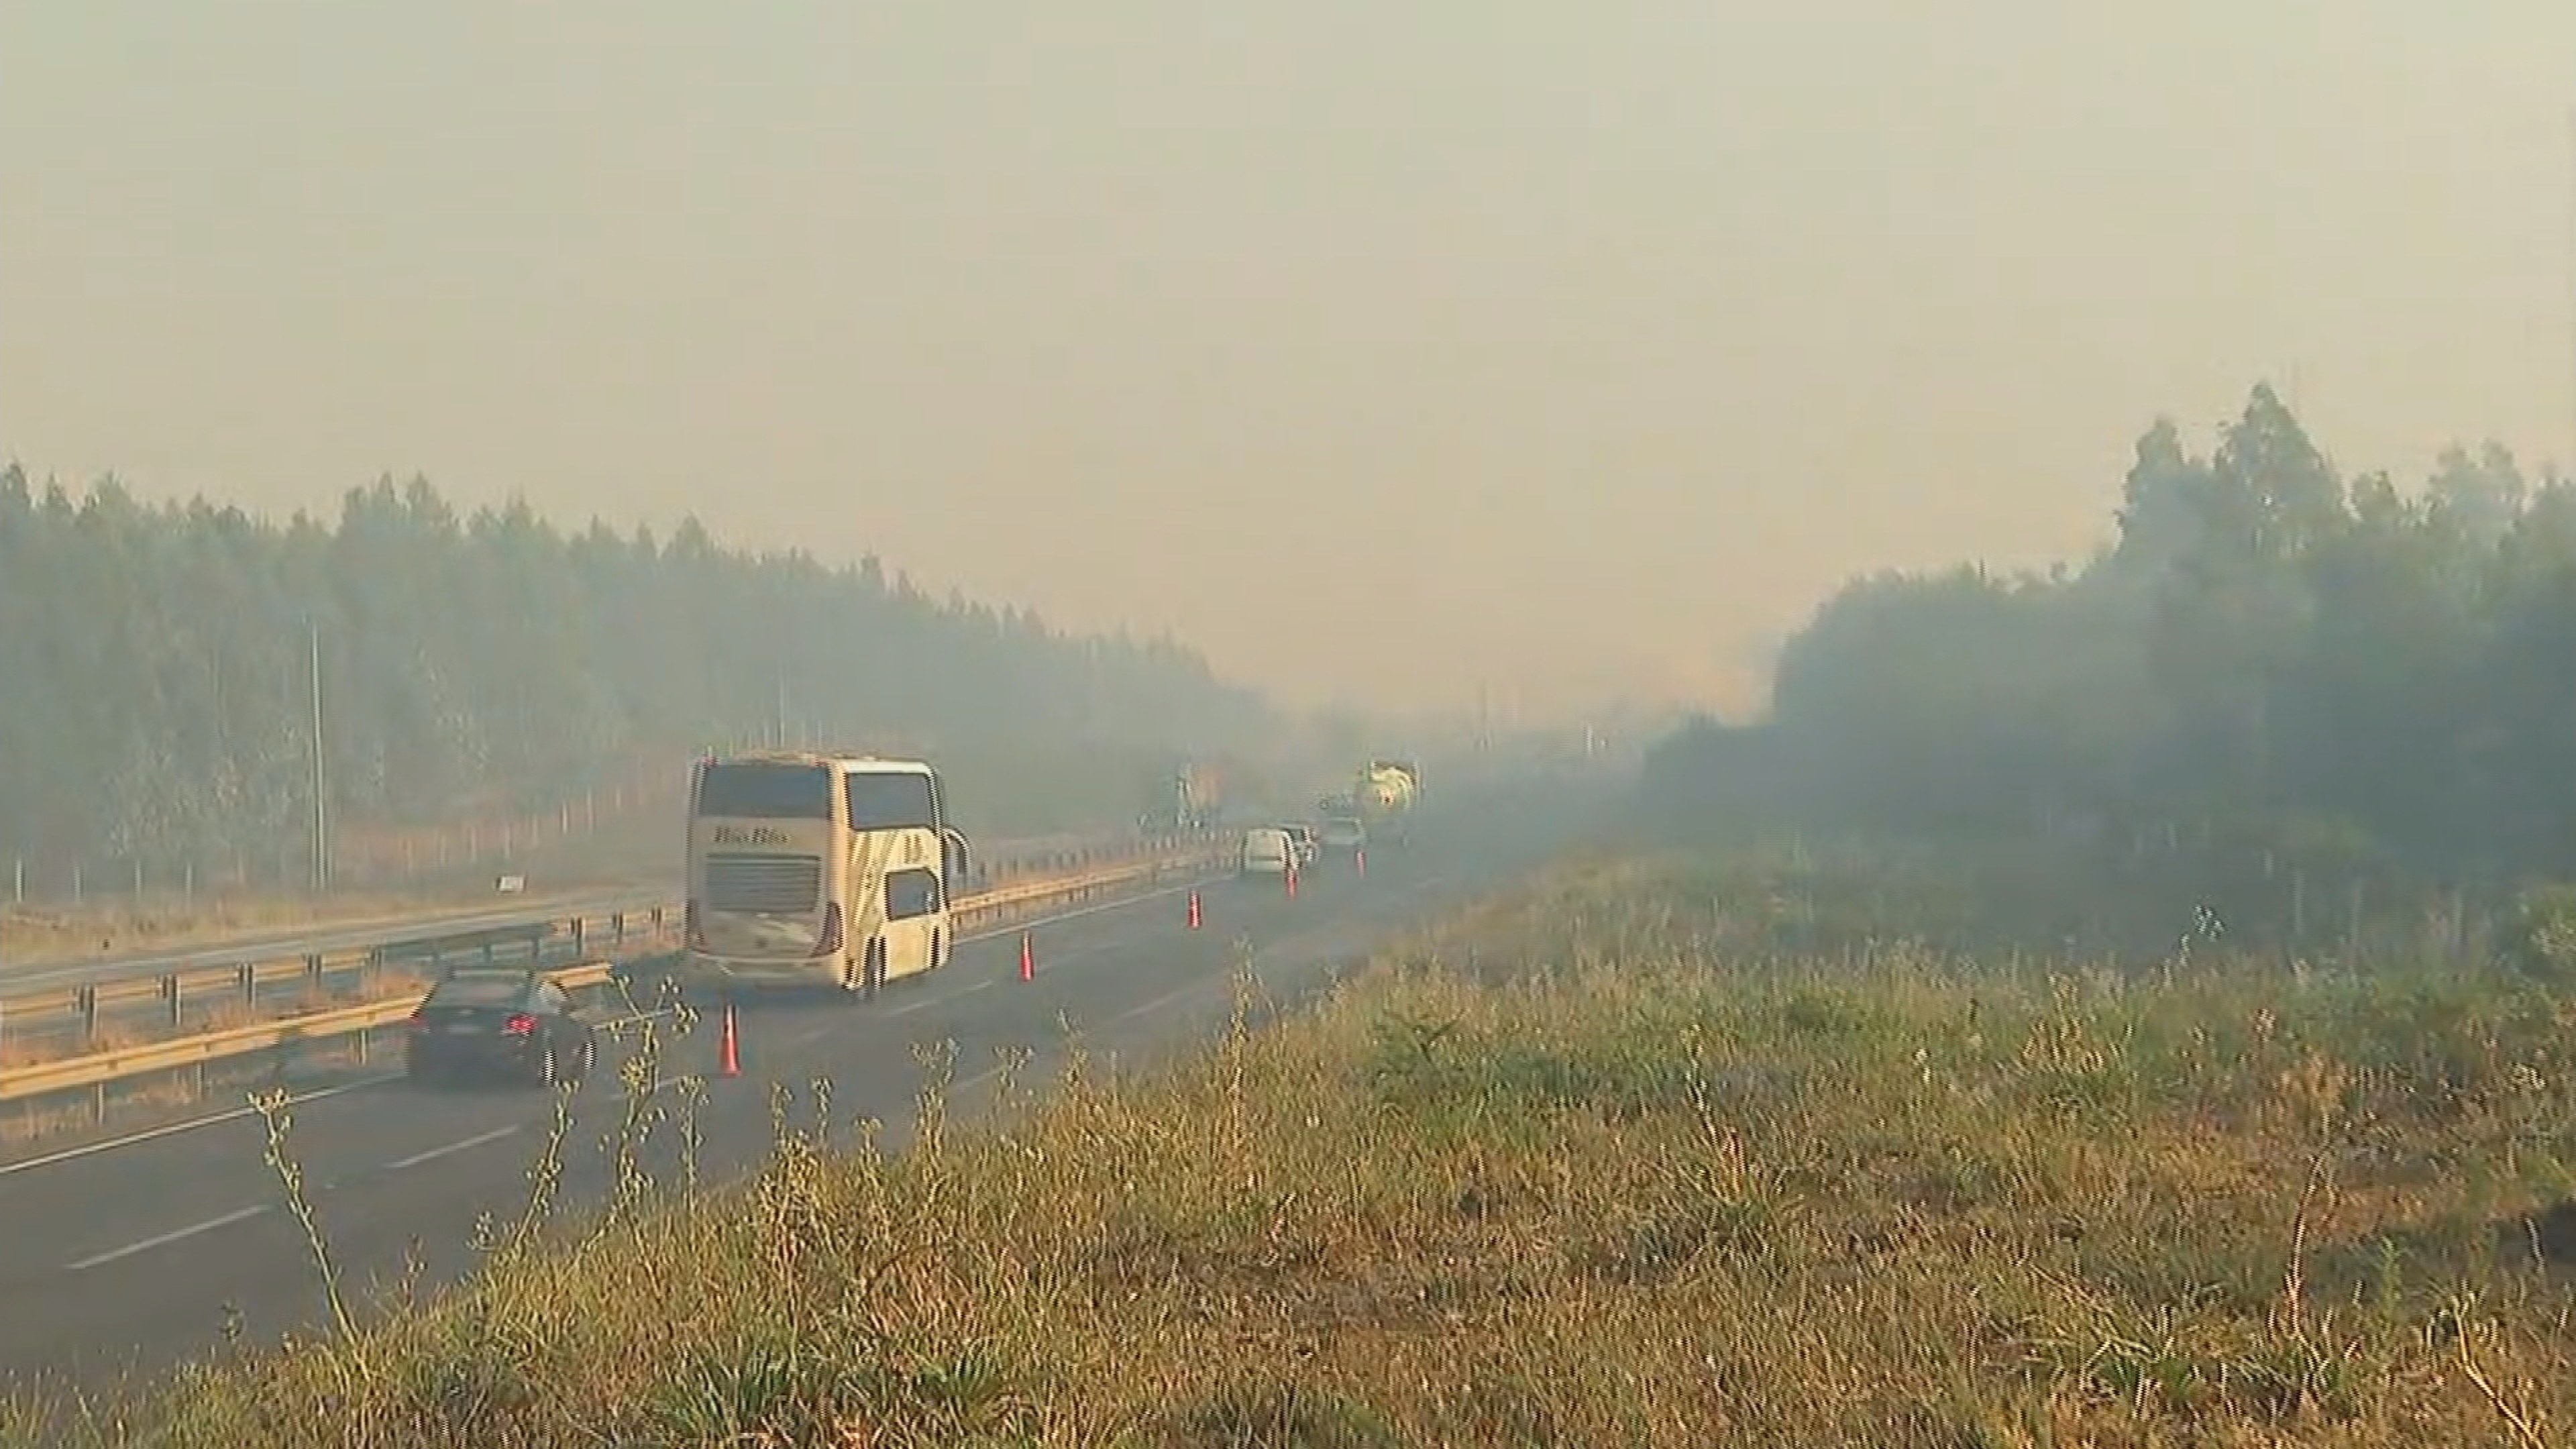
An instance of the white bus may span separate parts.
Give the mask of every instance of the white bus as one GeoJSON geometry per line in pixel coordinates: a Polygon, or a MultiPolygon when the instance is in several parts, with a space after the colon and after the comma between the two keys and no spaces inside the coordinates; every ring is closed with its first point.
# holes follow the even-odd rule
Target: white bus
{"type": "Polygon", "coordinates": [[[950,901],[969,871],[969,843],[946,822],[945,795],[938,771],[924,762],[777,751],[702,758],[695,769],[688,825],[687,973],[735,986],[830,984],[868,997],[889,980],[935,970],[947,963],[955,947],[950,901]]]}

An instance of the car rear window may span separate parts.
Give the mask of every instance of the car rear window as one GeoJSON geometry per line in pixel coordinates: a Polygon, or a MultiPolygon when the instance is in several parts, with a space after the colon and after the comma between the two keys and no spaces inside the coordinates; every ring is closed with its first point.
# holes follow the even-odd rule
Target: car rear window
{"type": "Polygon", "coordinates": [[[523,978],[509,977],[478,978],[474,977],[454,977],[441,982],[430,995],[426,1004],[437,1006],[509,1005],[523,1001],[527,993],[527,984],[523,978]]]}

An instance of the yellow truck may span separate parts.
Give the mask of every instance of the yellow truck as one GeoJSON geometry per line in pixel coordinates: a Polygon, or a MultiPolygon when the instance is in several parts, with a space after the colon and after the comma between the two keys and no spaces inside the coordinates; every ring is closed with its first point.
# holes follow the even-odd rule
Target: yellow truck
{"type": "Polygon", "coordinates": [[[1409,760],[1373,759],[1359,772],[1352,794],[1356,812],[1371,839],[1403,842],[1409,838],[1410,817],[1418,804],[1421,788],[1419,764],[1409,760]]]}

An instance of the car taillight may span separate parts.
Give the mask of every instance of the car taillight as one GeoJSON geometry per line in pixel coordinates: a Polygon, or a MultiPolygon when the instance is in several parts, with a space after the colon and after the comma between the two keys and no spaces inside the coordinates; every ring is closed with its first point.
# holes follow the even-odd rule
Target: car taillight
{"type": "Polygon", "coordinates": [[[813,949],[814,956],[825,956],[839,953],[845,948],[845,923],[841,902],[835,901],[827,904],[821,929],[813,949]]]}
{"type": "Polygon", "coordinates": [[[536,1019],[532,1014],[519,1013],[511,1016],[504,1026],[504,1033],[513,1036],[523,1036],[532,1034],[536,1027],[536,1019]]]}

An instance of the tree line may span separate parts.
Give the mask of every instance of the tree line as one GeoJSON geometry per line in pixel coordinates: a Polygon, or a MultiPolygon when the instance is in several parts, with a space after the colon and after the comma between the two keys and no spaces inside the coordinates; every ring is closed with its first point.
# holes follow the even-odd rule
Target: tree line
{"type": "Polygon", "coordinates": [[[779,742],[916,750],[943,763],[970,828],[1031,833],[1133,819],[1136,760],[1261,738],[1273,716],[1259,695],[1218,678],[1200,656],[1168,640],[1068,635],[1026,610],[933,596],[874,558],[831,567],[802,552],[757,554],[718,546],[693,518],[659,541],[649,529],[560,531],[522,502],[463,515],[423,479],[349,491],[333,524],[302,513],[278,523],[205,499],[147,507],[112,479],[75,494],[12,466],[0,474],[0,856],[156,863],[275,853],[310,836],[318,672],[323,796],[331,822],[406,824],[554,807],[651,769],[680,774],[698,748],[779,742]]]}
{"type": "Polygon", "coordinates": [[[1858,578],[1824,603],[1779,654],[1768,716],[1734,723],[1703,719],[1660,744],[1647,766],[1647,795],[1678,821],[2038,841],[2115,860],[2188,854],[2226,867],[2498,890],[2576,872],[2576,484],[2528,477],[2502,445],[2448,449],[2421,488],[2402,489],[2383,471],[2343,476],[2271,388],[2258,386],[2206,455],[2191,451],[2171,419],[2158,419],[2138,441],[2109,540],[2082,563],[2033,575],[1969,567],[1858,578]]]}

